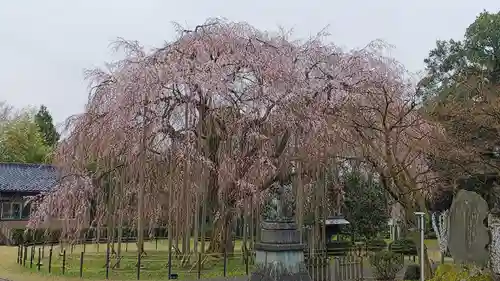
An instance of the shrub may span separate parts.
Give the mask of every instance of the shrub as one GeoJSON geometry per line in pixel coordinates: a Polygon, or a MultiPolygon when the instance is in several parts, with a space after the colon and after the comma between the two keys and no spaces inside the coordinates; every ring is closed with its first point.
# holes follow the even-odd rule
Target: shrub
{"type": "MultiPolygon", "coordinates": [[[[49,231],[45,229],[39,229],[26,231],[26,229],[12,229],[10,238],[14,244],[30,244],[55,243],[59,242],[61,235],[61,230],[55,230],[49,231]]],[[[136,241],[137,237],[137,232],[135,228],[128,228],[124,227],[122,230],[122,241],[136,241]]],[[[95,228],[91,229],[83,229],[80,234],[81,238],[89,242],[97,238],[97,232],[95,228]]],[[[168,234],[165,228],[155,228],[153,231],[154,237],[166,237],[168,234]]],[[[107,240],[107,227],[101,227],[100,230],[101,233],[100,238],[101,242],[107,240]]],[[[144,233],[144,237],[150,237],[148,228],[144,233]]],[[[118,231],[117,229],[113,232],[116,240],[118,237],[118,231]]],[[[208,231],[205,237],[210,237],[208,231]]]]}
{"type": "Polygon", "coordinates": [[[493,279],[489,273],[484,271],[477,267],[472,265],[460,265],[448,264],[444,264],[439,266],[434,277],[429,281],[492,281],[493,279]]]}
{"type": "Polygon", "coordinates": [[[336,256],[342,256],[353,249],[353,242],[349,241],[329,241],[327,245],[328,253],[329,255],[336,256]]]}
{"type": "Polygon", "coordinates": [[[382,239],[374,239],[367,241],[366,246],[368,251],[372,251],[375,252],[380,251],[387,248],[387,243],[382,239]]]}
{"type": "Polygon", "coordinates": [[[405,239],[400,239],[392,242],[389,246],[389,248],[391,251],[405,255],[410,255],[412,256],[417,255],[417,249],[415,244],[412,239],[407,239],[403,238],[405,239]]]}
{"type": "Polygon", "coordinates": [[[411,264],[407,266],[404,276],[404,280],[412,281],[416,281],[420,280],[420,266],[417,264],[411,264]]]}
{"type": "Polygon", "coordinates": [[[15,245],[24,244],[40,244],[45,243],[48,239],[48,237],[54,237],[58,240],[60,235],[60,231],[53,231],[51,232],[44,229],[29,230],[23,229],[12,229],[11,236],[10,238],[15,245]]]}
{"type": "Polygon", "coordinates": [[[382,280],[387,281],[395,279],[397,273],[403,268],[404,264],[404,256],[401,254],[395,253],[391,251],[384,250],[377,252],[370,256],[370,264],[373,269],[376,280],[382,280]]]}

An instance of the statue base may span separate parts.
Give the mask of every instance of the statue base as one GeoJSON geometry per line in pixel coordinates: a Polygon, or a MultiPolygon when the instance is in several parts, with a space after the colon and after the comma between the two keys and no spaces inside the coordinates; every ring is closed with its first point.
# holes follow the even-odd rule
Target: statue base
{"type": "Polygon", "coordinates": [[[251,276],[250,281],[312,281],[304,261],[304,245],[300,243],[300,234],[294,222],[289,222],[263,222],[261,225],[261,242],[255,244],[256,257],[255,262],[256,264],[255,269],[251,276]]]}

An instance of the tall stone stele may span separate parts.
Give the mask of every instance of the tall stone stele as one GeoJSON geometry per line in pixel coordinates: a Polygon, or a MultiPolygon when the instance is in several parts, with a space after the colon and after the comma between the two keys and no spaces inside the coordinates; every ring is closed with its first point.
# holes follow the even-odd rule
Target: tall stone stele
{"type": "Polygon", "coordinates": [[[288,187],[280,186],[274,193],[271,199],[266,204],[263,217],[263,222],[261,225],[261,241],[255,244],[256,257],[255,261],[256,265],[250,279],[252,281],[311,281],[310,277],[304,262],[304,245],[301,244],[300,233],[297,229],[294,217],[294,198],[286,195],[288,187]]]}
{"type": "MultiPolygon", "coordinates": [[[[487,227],[489,231],[489,242],[486,248],[487,252],[489,253],[487,262],[486,262],[492,274],[493,280],[500,281],[500,175],[495,172],[491,173],[485,173],[469,176],[459,180],[459,188],[477,193],[484,199],[488,206],[487,221],[487,227]]],[[[451,218],[451,210],[450,213],[450,226],[449,235],[451,239],[453,235],[452,229],[453,225],[451,218]]],[[[448,245],[451,252],[451,240],[450,240],[448,245]]],[[[458,195],[454,198],[453,202],[455,202],[458,195]]],[[[484,206],[484,202],[480,204],[484,206]]]]}
{"type": "Polygon", "coordinates": [[[476,192],[464,190],[460,190],[454,199],[449,212],[449,228],[448,247],[455,262],[460,263],[472,263],[482,267],[487,267],[489,258],[488,246],[489,240],[489,232],[484,223],[488,215],[488,206],[486,201],[476,192]]]}

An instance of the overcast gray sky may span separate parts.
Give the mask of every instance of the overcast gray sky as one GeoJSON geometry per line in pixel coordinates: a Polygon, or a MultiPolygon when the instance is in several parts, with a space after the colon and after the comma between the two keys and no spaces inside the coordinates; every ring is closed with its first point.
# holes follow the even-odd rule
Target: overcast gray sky
{"type": "Polygon", "coordinates": [[[254,0],[250,1],[210,0],[60,0],[16,0],[18,1],[0,1],[0,98],[17,107],[46,105],[52,113],[56,122],[60,122],[69,116],[82,111],[87,98],[87,84],[83,77],[83,70],[97,66],[113,58],[108,44],[118,37],[136,40],[149,47],[159,46],[174,37],[173,21],[191,27],[204,22],[208,17],[224,17],[232,21],[245,21],[260,29],[275,30],[279,26],[294,29],[294,37],[305,38],[329,25],[330,40],[338,45],[350,48],[363,46],[375,39],[383,39],[397,48],[391,53],[411,71],[423,70],[423,60],[438,39],[461,38],[466,28],[482,10],[495,11],[500,7],[498,0],[417,0],[410,1],[390,0],[341,1],[337,0],[254,0]]]}

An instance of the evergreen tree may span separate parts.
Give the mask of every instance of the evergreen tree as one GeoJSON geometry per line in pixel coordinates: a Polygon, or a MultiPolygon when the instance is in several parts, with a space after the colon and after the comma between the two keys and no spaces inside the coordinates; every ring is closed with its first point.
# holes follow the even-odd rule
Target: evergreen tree
{"type": "Polygon", "coordinates": [[[55,127],[53,123],[53,120],[51,115],[47,109],[46,106],[42,105],[39,110],[35,117],[35,121],[39,128],[40,132],[44,138],[45,144],[51,147],[55,146],[58,141],[60,136],[55,127]]]}
{"type": "Polygon", "coordinates": [[[345,212],[346,218],[350,221],[353,233],[357,238],[361,238],[370,239],[375,237],[382,231],[386,230],[389,217],[389,210],[386,193],[379,183],[364,176],[360,173],[355,171],[346,174],[343,179],[345,194],[345,212]]]}

